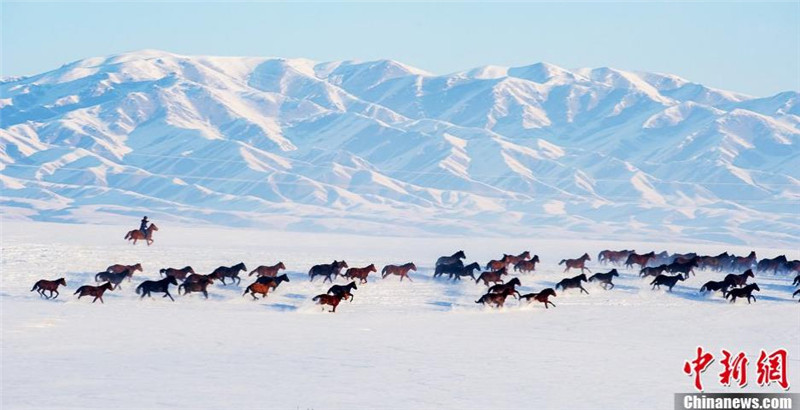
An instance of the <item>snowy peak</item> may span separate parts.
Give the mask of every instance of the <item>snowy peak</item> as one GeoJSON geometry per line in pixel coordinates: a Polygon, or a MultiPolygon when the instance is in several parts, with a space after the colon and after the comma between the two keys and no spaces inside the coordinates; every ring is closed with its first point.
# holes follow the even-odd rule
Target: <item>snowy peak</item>
{"type": "Polygon", "coordinates": [[[795,90],[762,99],[710,88],[670,74],[625,71],[609,67],[568,70],[546,62],[510,68],[490,65],[438,76],[393,60],[320,62],[299,58],[182,56],[153,49],[76,61],[34,77],[7,79],[0,84],[0,164],[3,168],[4,212],[23,217],[50,220],[81,220],[91,213],[123,214],[134,209],[206,222],[280,225],[288,229],[364,231],[402,226],[418,232],[485,233],[486,226],[504,226],[509,231],[529,234],[533,228],[609,235],[653,234],[718,241],[798,241],[800,228],[794,208],[800,197],[800,110],[795,90]]]}

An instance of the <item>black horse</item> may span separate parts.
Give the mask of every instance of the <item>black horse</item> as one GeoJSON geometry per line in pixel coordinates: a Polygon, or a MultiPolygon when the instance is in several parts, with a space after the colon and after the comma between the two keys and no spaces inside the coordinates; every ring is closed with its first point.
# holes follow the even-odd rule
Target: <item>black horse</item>
{"type": "Polygon", "coordinates": [[[644,278],[650,276],[656,277],[668,269],[666,264],[662,264],[656,267],[645,267],[640,270],[639,275],[644,278]]]}
{"type": "Polygon", "coordinates": [[[464,252],[465,251],[461,250],[450,256],[443,256],[437,259],[436,266],[453,264],[461,262],[460,259],[465,259],[466,257],[464,252]]]}
{"type": "Polygon", "coordinates": [[[748,304],[750,304],[750,297],[756,302],[756,297],[751,293],[754,291],[760,291],[760,289],[756,283],[752,283],[741,288],[736,288],[731,290],[727,293],[726,298],[731,298],[730,302],[733,303],[735,302],[736,298],[745,297],[747,298],[748,304]]]}
{"type": "Polygon", "coordinates": [[[464,267],[463,263],[460,259],[456,259],[456,262],[448,264],[442,264],[436,265],[433,276],[434,278],[439,277],[445,274],[449,275],[452,278],[453,273],[457,272],[464,267]]]}
{"type": "Polygon", "coordinates": [[[141,295],[142,300],[146,296],[151,296],[151,292],[160,293],[164,293],[164,297],[169,297],[174,303],[174,299],[169,292],[169,284],[178,286],[177,279],[173,276],[169,276],[157,281],[145,281],[136,288],[136,293],[141,295]]]}
{"type": "Polygon", "coordinates": [[[612,281],[613,277],[618,277],[619,275],[617,269],[614,268],[610,271],[606,273],[597,273],[588,278],[588,282],[598,281],[602,285],[604,289],[608,290],[608,285],[610,285],[612,290],[615,286],[612,281]]]}
{"type": "Polygon", "coordinates": [[[668,291],[671,292],[673,287],[677,284],[678,281],[684,281],[685,277],[681,274],[675,275],[673,276],[660,274],[651,282],[652,288],[654,291],[658,286],[659,290],[661,285],[664,285],[668,287],[668,291]]]}
{"type": "Polygon", "coordinates": [[[357,290],[356,282],[352,281],[346,285],[334,285],[327,291],[327,295],[328,294],[340,297],[345,299],[349,297],[351,302],[354,298],[353,293],[352,295],[352,290],[357,290]]]}
{"type": "Polygon", "coordinates": [[[556,291],[560,287],[565,291],[572,288],[579,288],[583,292],[589,294],[589,292],[582,286],[581,282],[587,282],[586,274],[581,274],[572,278],[567,278],[563,279],[555,285],[556,291]]]}
{"type": "Polygon", "coordinates": [[[452,273],[450,273],[450,279],[455,280],[461,280],[462,277],[468,276],[474,280],[475,279],[474,272],[481,269],[480,265],[476,262],[463,267],[459,270],[452,273]]]}
{"type": "Polygon", "coordinates": [[[273,290],[274,289],[283,282],[290,282],[289,278],[286,274],[282,274],[275,277],[262,276],[257,279],[255,283],[258,283],[270,286],[273,290]]]}
{"type": "Polygon", "coordinates": [[[700,289],[700,293],[706,292],[711,292],[722,291],[723,295],[727,294],[728,289],[731,285],[731,283],[727,281],[723,280],[724,281],[709,281],[704,284],[700,289]]]}
{"type": "Polygon", "coordinates": [[[345,261],[338,261],[334,260],[331,264],[322,264],[313,266],[309,271],[310,282],[311,280],[312,282],[315,276],[325,276],[325,279],[323,279],[323,283],[327,281],[333,282],[332,276],[335,277],[340,275],[341,269],[349,267],[345,261]]]}
{"type": "Polygon", "coordinates": [[[696,256],[687,262],[675,262],[671,263],[666,267],[666,271],[670,273],[681,273],[688,277],[690,272],[695,275],[693,268],[698,267],[698,260],[696,256]]]}
{"type": "Polygon", "coordinates": [[[221,266],[215,269],[212,273],[212,275],[218,275],[223,285],[227,285],[225,281],[226,277],[231,279],[232,284],[234,280],[238,286],[241,281],[240,277],[238,276],[239,272],[245,272],[247,269],[244,263],[240,261],[240,263],[230,267],[221,266]]]}

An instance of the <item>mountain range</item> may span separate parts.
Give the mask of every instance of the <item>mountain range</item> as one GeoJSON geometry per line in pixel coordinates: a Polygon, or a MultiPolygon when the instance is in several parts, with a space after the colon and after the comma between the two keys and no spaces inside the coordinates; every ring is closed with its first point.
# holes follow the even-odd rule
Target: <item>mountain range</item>
{"type": "Polygon", "coordinates": [[[564,237],[616,240],[703,241],[772,246],[796,245],[800,239],[800,108],[797,90],[762,98],[712,88],[669,74],[627,71],[607,67],[567,69],[543,62],[522,67],[487,66],[439,76],[393,60],[317,62],[306,59],[184,56],[161,51],[145,50],[117,55],[80,60],[41,74],[0,80],[0,204],[5,218],[69,222],[129,223],[134,229],[143,213],[158,223],[209,224],[278,230],[331,231],[387,235],[463,235],[516,236],[530,240],[564,237]]]}

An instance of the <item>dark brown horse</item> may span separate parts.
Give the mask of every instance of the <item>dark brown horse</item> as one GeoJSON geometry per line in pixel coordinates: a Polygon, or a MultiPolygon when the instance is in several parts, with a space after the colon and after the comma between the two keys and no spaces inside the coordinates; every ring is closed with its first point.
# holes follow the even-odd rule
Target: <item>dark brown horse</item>
{"type": "Polygon", "coordinates": [[[331,286],[327,292],[327,294],[335,295],[339,296],[344,299],[347,299],[349,296],[351,303],[354,298],[352,291],[357,289],[356,283],[352,280],[349,284],[345,285],[335,285],[331,286]]]}
{"type": "Polygon", "coordinates": [[[330,310],[331,313],[335,313],[337,307],[344,296],[338,295],[319,294],[311,299],[316,302],[320,305],[328,305],[332,306],[332,310],[330,310]]]}
{"type": "Polygon", "coordinates": [[[618,277],[619,275],[617,269],[613,269],[606,273],[597,273],[588,278],[589,282],[597,281],[602,285],[604,289],[609,290],[607,285],[610,285],[612,290],[615,286],[612,281],[614,276],[618,277]]]}
{"type": "Polygon", "coordinates": [[[502,278],[503,275],[508,275],[507,270],[504,268],[497,271],[489,271],[481,273],[476,280],[476,284],[483,280],[486,286],[489,286],[489,283],[503,283],[504,281],[502,278]]]}
{"type": "Polygon", "coordinates": [[[565,264],[564,272],[568,272],[572,268],[580,268],[583,275],[585,269],[591,273],[590,269],[585,267],[586,261],[590,261],[591,259],[588,253],[584,253],[580,258],[574,259],[562,259],[559,263],[559,265],[565,264]]]}
{"type": "Polygon", "coordinates": [[[650,260],[655,259],[655,253],[656,252],[652,251],[646,254],[639,254],[632,252],[628,257],[625,262],[625,266],[632,269],[633,265],[638,265],[642,268],[646,267],[650,260]]]}
{"type": "Polygon", "coordinates": [[[39,293],[41,297],[45,297],[46,299],[55,298],[59,296],[58,289],[59,285],[66,286],[65,278],[60,278],[55,280],[47,280],[43,279],[36,282],[32,288],[31,292],[35,290],[39,293]],[[44,294],[44,290],[49,292],[49,296],[44,294]]]}
{"type": "Polygon", "coordinates": [[[141,263],[137,263],[133,265],[125,265],[119,264],[111,265],[107,267],[106,271],[112,273],[118,273],[128,270],[130,274],[127,279],[130,282],[134,272],[136,271],[143,272],[143,269],[141,263]]]}
{"type": "Polygon", "coordinates": [[[518,262],[514,265],[514,271],[518,271],[520,272],[527,273],[535,271],[536,263],[540,262],[538,255],[534,255],[532,259],[528,260],[522,260],[518,262]]]}
{"type": "Polygon", "coordinates": [[[164,293],[164,297],[169,297],[174,303],[174,299],[169,292],[169,284],[178,285],[176,277],[169,276],[157,281],[148,280],[141,283],[136,289],[136,294],[141,294],[141,300],[146,296],[151,296],[151,293],[164,293]]]}
{"type": "Polygon", "coordinates": [[[756,252],[752,250],[747,257],[741,257],[737,256],[733,258],[731,265],[731,269],[735,271],[750,269],[756,267],[757,259],[756,252]]]}
{"type": "Polygon", "coordinates": [[[598,263],[604,263],[602,264],[611,263],[617,265],[619,265],[626,260],[629,255],[635,252],[634,250],[624,250],[620,251],[602,250],[598,255],[597,259],[598,263]]]}
{"type": "Polygon", "coordinates": [[[412,281],[408,273],[410,271],[416,271],[417,269],[413,262],[411,262],[401,265],[386,265],[382,270],[382,278],[385,278],[389,275],[396,275],[400,276],[400,280],[402,283],[403,278],[407,278],[412,281]]]}
{"type": "Polygon", "coordinates": [[[673,287],[677,284],[678,281],[684,281],[685,277],[681,274],[676,275],[672,276],[668,275],[662,275],[659,275],[651,282],[652,288],[654,291],[658,286],[659,290],[661,285],[664,285],[668,287],[668,291],[671,292],[673,287]]]}
{"type": "Polygon", "coordinates": [[[521,294],[516,290],[516,286],[521,286],[521,282],[520,282],[519,278],[512,278],[509,282],[501,284],[493,285],[488,289],[487,293],[502,293],[510,291],[512,295],[516,298],[521,294]]]}
{"type": "Polygon", "coordinates": [[[754,278],[753,270],[749,269],[744,272],[740,274],[729,274],[725,276],[725,281],[731,284],[731,286],[741,287],[745,285],[748,277],[754,278]]]}
{"type": "Polygon", "coordinates": [[[258,277],[264,276],[273,277],[277,275],[281,269],[286,269],[285,264],[284,266],[283,262],[279,262],[272,266],[260,266],[250,272],[248,276],[252,276],[255,272],[258,277]]]}
{"type": "Polygon", "coordinates": [[[514,255],[510,255],[504,254],[503,260],[504,259],[506,259],[509,265],[515,265],[520,262],[524,260],[527,260],[531,258],[530,252],[529,251],[525,251],[520,254],[515,256],[514,255]]]}
{"type": "MultiPolygon", "coordinates": [[[[204,276],[197,281],[186,281],[178,286],[178,294],[181,295],[181,289],[185,290],[184,291],[184,295],[195,292],[201,292],[207,300],[208,298],[208,294],[207,289],[209,285],[213,283],[213,280],[208,277],[204,276]]],[[[171,274],[166,276],[172,276],[171,274]]]]}
{"type": "Polygon", "coordinates": [[[78,288],[74,294],[77,294],[79,299],[84,296],[94,296],[92,303],[94,303],[99,299],[104,304],[103,295],[105,291],[112,289],[112,284],[107,282],[102,285],[98,286],[85,285],[78,288]]]}
{"type": "Polygon", "coordinates": [[[133,271],[124,271],[117,273],[112,273],[105,271],[104,272],[100,272],[95,275],[95,281],[99,283],[102,282],[111,282],[114,286],[113,290],[121,289],[120,285],[123,280],[132,276],[133,271]]]}
{"type": "Polygon", "coordinates": [[[756,297],[751,293],[754,291],[760,291],[760,289],[756,283],[751,283],[741,288],[731,289],[725,297],[731,299],[730,302],[734,303],[737,298],[741,298],[746,297],[749,305],[751,297],[756,302],[756,297]]]}
{"type": "Polygon", "coordinates": [[[555,285],[556,291],[560,286],[563,291],[573,288],[578,288],[581,292],[590,293],[582,286],[581,282],[587,282],[586,274],[581,274],[571,278],[567,278],[563,279],[555,285]]]}
{"type": "Polygon", "coordinates": [[[125,235],[124,239],[129,241],[133,240],[133,245],[135,245],[137,241],[141,240],[145,240],[149,247],[154,241],[152,237],[154,231],[158,231],[158,227],[154,224],[150,224],[150,226],[146,229],[144,234],[139,230],[131,230],[125,235]]]}
{"type": "Polygon", "coordinates": [[[494,271],[498,271],[502,269],[506,269],[510,263],[508,255],[504,255],[500,260],[492,260],[487,263],[486,268],[488,270],[494,271]]]}
{"type": "Polygon", "coordinates": [[[355,279],[359,279],[361,284],[369,282],[367,279],[370,272],[378,272],[374,264],[367,265],[368,266],[360,268],[348,268],[344,275],[347,278],[355,279]]]}
{"type": "Polygon", "coordinates": [[[546,288],[541,291],[537,293],[531,293],[520,296],[520,300],[525,300],[529,302],[533,300],[544,303],[546,310],[549,304],[555,307],[555,305],[548,299],[550,296],[555,297],[557,296],[555,290],[551,288],[546,288]]]}
{"type": "Polygon", "coordinates": [[[506,289],[499,293],[488,293],[480,297],[475,303],[493,306],[497,308],[503,308],[506,298],[514,293],[515,291],[511,289],[506,289]]]}
{"type": "Polygon", "coordinates": [[[333,282],[332,276],[335,277],[341,275],[341,269],[349,267],[345,261],[338,261],[334,260],[331,264],[322,264],[313,266],[309,271],[309,277],[312,282],[315,276],[325,276],[325,279],[323,279],[323,283],[327,281],[333,282]]]}
{"type": "Polygon", "coordinates": [[[237,264],[229,267],[221,266],[215,269],[211,274],[218,274],[223,285],[227,285],[224,278],[230,278],[232,284],[235,280],[237,285],[239,285],[242,279],[238,276],[240,272],[245,272],[247,268],[243,262],[237,264]]]}
{"type": "Polygon", "coordinates": [[[195,272],[191,266],[187,266],[181,269],[169,268],[160,269],[160,276],[172,276],[179,280],[185,281],[189,274],[195,274],[195,272]]]}
{"type": "Polygon", "coordinates": [[[216,280],[221,280],[222,278],[219,273],[214,273],[206,275],[193,273],[187,276],[184,282],[192,283],[193,282],[198,282],[208,280],[212,283],[216,280]]]}

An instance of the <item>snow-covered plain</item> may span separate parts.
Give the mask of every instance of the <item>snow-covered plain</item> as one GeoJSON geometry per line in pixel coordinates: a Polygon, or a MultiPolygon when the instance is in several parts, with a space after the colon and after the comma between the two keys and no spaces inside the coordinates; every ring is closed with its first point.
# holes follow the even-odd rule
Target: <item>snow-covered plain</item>
{"type": "MultiPolygon", "coordinates": [[[[565,276],[556,261],[606,249],[692,251],[715,254],[725,250],[745,255],[751,248],[680,243],[623,243],[539,238],[406,238],[162,226],[152,247],[127,245],[121,236],[133,227],[6,222],[2,234],[2,408],[157,408],[523,408],[672,408],[673,393],[691,391],[691,379],[680,370],[699,344],[718,355],[721,348],[748,353],[751,383],[743,391],[770,392],[779,389],[755,384],[755,360],[759,350],[789,349],[788,375],[793,390],[800,385],[800,306],[792,297],[789,276],[756,275],[761,290],[755,304],[728,304],[718,295],[700,296],[696,291],[704,281],[721,278],[721,273],[702,272],[677,286],[674,292],[651,291],[645,282],[626,269],[611,292],[589,283],[589,295],[558,291],[555,308],[519,307],[512,298],[501,311],[478,306],[474,302],[486,287],[465,281],[455,283],[430,278],[435,257],[463,248],[470,261],[484,262],[507,253],[529,250],[543,259],[535,274],[520,275],[524,292],[547,288],[565,276]],[[196,294],[166,299],[138,300],[132,289],[143,280],[157,278],[159,267],[192,265],[198,273],[244,261],[248,268],[284,261],[291,279],[263,301],[240,296],[249,279],[240,286],[212,285],[209,301],[196,294]],[[419,269],[408,283],[372,274],[369,283],[358,287],[354,302],[341,304],[336,314],[325,313],[309,299],[330,286],[306,279],[309,265],[346,259],[351,266],[415,261],[419,269]],[[119,291],[107,293],[104,305],[71,294],[109,264],[141,262],[145,269],[119,291]],[[66,277],[68,286],[57,300],[44,300],[28,290],[37,279],[66,277]]],[[[708,391],[741,391],[718,386],[718,361],[702,376],[708,391]]],[[[797,250],[755,249],[762,258],[784,253],[797,259],[797,250]]],[[[607,271],[591,261],[592,271],[607,271]]]]}

